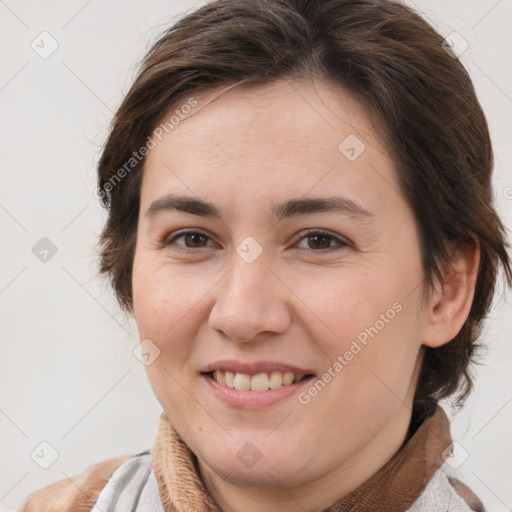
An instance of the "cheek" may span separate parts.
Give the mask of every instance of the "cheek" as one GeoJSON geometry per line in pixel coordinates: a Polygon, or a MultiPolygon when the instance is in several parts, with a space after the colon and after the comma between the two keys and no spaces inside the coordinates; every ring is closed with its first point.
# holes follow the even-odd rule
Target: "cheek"
{"type": "Polygon", "coordinates": [[[367,328],[379,320],[381,314],[385,314],[393,305],[397,294],[391,281],[387,282],[377,268],[361,269],[348,267],[327,273],[323,276],[302,278],[302,284],[298,279],[296,287],[299,296],[308,298],[303,302],[318,316],[313,324],[323,329],[327,328],[334,348],[338,349],[337,354],[342,350],[348,349],[351,341],[359,337],[363,339],[367,328]]]}
{"type": "Polygon", "coordinates": [[[153,365],[146,367],[148,377],[161,403],[173,396],[172,401],[181,400],[182,389],[172,377],[173,375],[184,385],[190,386],[195,374],[189,370],[196,354],[200,352],[202,337],[199,332],[207,320],[209,307],[211,307],[209,294],[219,278],[212,279],[211,272],[200,271],[196,268],[173,265],[168,262],[152,261],[148,255],[134,262],[133,282],[134,316],[140,340],[148,338],[159,348],[160,355],[153,365]]]}
{"type": "Polygon", "coordinates": [[[190,415],[188,395],[183,393],[183,387],[191,389],[190,355],[195,346],[195,331],[199,326],[194,314],[194,308],[203,293],[190,281],[190,277],[175,271],[171,272],[171,266],[153,261],[145,255],[135,259],[133,270],[133,312],[140,340],[148,339],[158,347],[160,353],[153,363],[145,367],[147,376],[157,398],[172,419],[173,424],[180,425],[180,418],[190,415]]]}
{"type": "Polygon", "coordinates": [[[139,329],[139,333],[141,337],[148,337],[157,342],[161,338],[164,331],[172,326],[174,314],[168,315],[174,310],[171,306],[172,300],[171,292],[172,288],[171,283],[162,280],[157,278],[155,273],[149,270],[149,265],[143,269],[140,267],[134,267],[133,280],[133,307],[135,320],[139,329]]]}
{"type": "Polygon", "coordinates": [[[151,336],[163,341],[170,332],[181,320],[189,315],[211,287],[208,280],[196,272],[192,273],[184,269],[174,267],[165,262],[155,262],[148,258],[141,257],[134,262],[133,277],[133,292],[134,316],[141,335],[151,336]]]}
{"type": "Polygon", "coordinates": [[[404,276],[374,267],[364,272],[346,269],[334,279],[315,281],[308,279],[300,293],[308,295],[311,308],[317,316],[314,324],[309,324],[311,335],[321,346],[326,357],[326,372],[341,356],[343,368],[335,370],[338,391],[350,401],[350,394],[354,400],[361,398],[367,400],[369,396],[393,395],[392,390],[401,396],[407,391],[420,345],[420,327],[421,323],[416,306],[418,301],[417,292],[410,294],[410,289],[404,286],[404,276]]]}

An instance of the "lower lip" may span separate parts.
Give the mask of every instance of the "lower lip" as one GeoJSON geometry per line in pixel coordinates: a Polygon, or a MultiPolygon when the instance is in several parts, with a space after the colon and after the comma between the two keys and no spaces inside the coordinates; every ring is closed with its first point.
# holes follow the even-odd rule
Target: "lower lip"
{"type": "Polygon", "coordinates": [[[220,384],[208,375],[203,374],[202,377],[218,397],[228,404],[235,407],[245,409],[254,409],[267,407],[295,394],[302,386],[310,382],[313,377],[309,377],[297,382],[275,389],[270,389],[265,391],[241,390],[232,389],[220,384]]]}

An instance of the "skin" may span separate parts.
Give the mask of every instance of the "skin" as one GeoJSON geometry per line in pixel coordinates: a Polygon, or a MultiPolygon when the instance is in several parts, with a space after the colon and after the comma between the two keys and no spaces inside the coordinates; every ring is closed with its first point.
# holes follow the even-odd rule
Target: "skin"
{"type": "Polygon", "coordinates": [[[148,338],[160,349],[160,356],[146,368],[151,385],[172,425],[197,457],[201,477],[210,494],[223,511],[320,511],[362,484],[391,458],[405,441],[423,346],[438,346],[452,339],[466,319],[472,300],[479,253],[454,246],[452,267],[446,269],[446,278],[425,302],[417,229],[413,215],[399,188],[392,160],[362,106],[349,94],[321,83],[280,82],[251,89],[243,87],[194,94],[199,106],[151,149],[145,162],[133,273],[133,311],[141,340],[148,338]],[[296,394],[266,408],[242,410],[224,403],[213,393],[200,373],[206,364],[225,357],[246,361],[272,360],[312,369],[320,377],[367,327],[373,326],[395,303],[402,309],[306,404],[300,403],[296,394]],[[334,195],[353,200],[371,215],[317,211],[277,221],[267,213],[272,204],[294,198],[329,197],[334,195]],[[192,196],[212,203],[223,213],[220,220],[174,210],[145,215],[153,202],[169,193],[192,196]],[[350,162],[337,147],[350,134],[355,134],[367,147],[358,158],[350,162]],[[244,261],[235,248],[248,237],[253,237],[264,251],[252,262],[244,261]],[[247,468],[236,455],[250,441],[262,456],[256,464],[247,468]],[[166,245],[174,233],[185,228],[205,234],[192,239],[181,237],[166,245]],[[328,230],[332,237],[316,239],[305,230],[328,230]]]}

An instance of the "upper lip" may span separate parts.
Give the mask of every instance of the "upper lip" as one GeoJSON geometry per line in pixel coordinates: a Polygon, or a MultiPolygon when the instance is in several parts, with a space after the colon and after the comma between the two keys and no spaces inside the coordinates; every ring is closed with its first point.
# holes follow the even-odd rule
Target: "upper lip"
{"type": "Polygon", "coordinates": [[[285,363],[274,361],[263,361],[245,362],[232,359],[221,359],[207,365],[200,371],[203,373],[208,373],[216,370],[227,371],[244,374],[252,376],[261,373],[277,371],[285,373],[304,374],[314,374],[314,372],[309,369],[299,367],[285,363]]]}

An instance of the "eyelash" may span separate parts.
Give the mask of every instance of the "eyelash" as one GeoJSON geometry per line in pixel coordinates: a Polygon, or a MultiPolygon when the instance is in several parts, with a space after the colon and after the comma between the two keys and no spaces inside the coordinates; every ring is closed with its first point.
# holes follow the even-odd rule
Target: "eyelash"
{"type": "MultiPolygon", "coordinates": [[[[298,241],[320,235],[329,238],[338,243],[338,247],[329,247],[325,249],[298,249],[301,251],[325,252],[329,252],[335,250],[339,250],[348,247],[350,244],[338,237],[327,231],[319,229],[313,229],[304,232],[298,241]]],[[[200,231],[192,230],[184,230],[166,237],[161,241],[160,246],[163,248],[170,246],[172,244],[178,239],[187,235],[197,234],[206,237],[211,241],[211,237],[200,231]]],[[[195,248],[177,245],[172,249],[174,250],[186,252],[194,252],[198,249],[202,249],[206,247],[199,247],[195,248]]]]}

